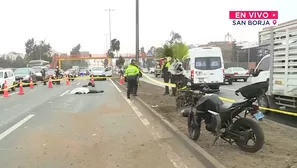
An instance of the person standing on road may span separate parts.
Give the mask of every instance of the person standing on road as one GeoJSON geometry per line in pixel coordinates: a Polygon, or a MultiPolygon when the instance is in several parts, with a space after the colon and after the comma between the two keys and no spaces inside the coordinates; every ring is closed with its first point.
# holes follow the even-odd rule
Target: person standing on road
{"type": "Polygon", "coordinates": [[[45,68],[42,68],[41,72],[42,76],[42,79],[44,84],[42,85],[46,85],[46,72],[45,68]]]}
{"type": "Polygon", "coordinates": [[[133,59],[132,58],[130,65],[126,68],[124,76],[125,78],[125,82],[126,80],[128,84],[127,89],[127,98],[130,99],[130,95],[133,90],[133,88],[135,88],[137,84],[137,78],[139,74],[139,70],[135,65],[136,61],[133,59]]]}
{"type": "MultiPolygon", "coordinates": [[[[170,65],[171,57],[166,57],[162,66],[162,71],[164,79],[165,84],[166,83],[169,83],[170,76],[169,69],[170,65]]],[[[165,86],[165,91],[164,95],[168,95],[169,93],[169,87],[167,86],[165,86]]]]}

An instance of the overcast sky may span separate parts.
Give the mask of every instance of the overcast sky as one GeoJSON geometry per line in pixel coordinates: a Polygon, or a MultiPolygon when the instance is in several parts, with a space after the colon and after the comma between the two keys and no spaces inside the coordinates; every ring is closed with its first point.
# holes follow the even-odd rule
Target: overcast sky
{"type": "MultiPolygon", "coordinates": [[[[106,52],[106,38],[105,34],[109,33],[108,14],[104,9],[116,9],[111,13],[112,29],[112,38],[116,38],[120,40],[121,44],[121,53],[133,53],[135,50],[135,0],[0,0],[0,53],[6,53],[13,51],[24,53],[24,44],[28,38],[32,37],[38,41],[44,39],[52,45],[53,49],[59,52],[68,52],[79,42],[82,46],[82,50],[97,54],[101,54],[106,52]]],[[[140,47],[144,46],[146,50],[152,45],[159,46],[169,38],[170,31],[174,31],[180,33],[187,44],[197,44],[206,43],[210,41],[220,41],[224,40],[224,35],[229,31],[235,39],[239,40],[257,41],[257,32],[264,27],[258,26],[232,26],[231,21],[228,19],[230,10],[279,10],[279,18],[278,22],[288,21],[295,18],[297,12],[294,8],[297,4],[296,0],[251,0],[247,1],[237,0],[210,0],[206,1],[192,0],[140,0],[140,47]]]]}

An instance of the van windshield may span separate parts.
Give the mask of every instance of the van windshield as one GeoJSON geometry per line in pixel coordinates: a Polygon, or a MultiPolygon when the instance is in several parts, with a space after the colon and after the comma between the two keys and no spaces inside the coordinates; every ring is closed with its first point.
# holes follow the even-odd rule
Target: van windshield
{"type": "Polygon", "coordinates": [[[221,62],[221,58],[219,57],[196,57],[195,60],[195,68],[201,70],[213,70],[218,69],[222,67],[221,62]]]}

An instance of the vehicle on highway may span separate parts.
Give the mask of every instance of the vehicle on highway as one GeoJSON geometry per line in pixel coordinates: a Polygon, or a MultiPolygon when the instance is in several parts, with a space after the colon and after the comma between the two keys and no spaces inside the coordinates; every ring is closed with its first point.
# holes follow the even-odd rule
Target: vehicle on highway
{"type": "Polygon", "coordinates": [[[88,69],[86,68],[81,68],[79,71],[79,75],[82,76],[89,75],[90,74],[88,69]]]}
{"type": "Polygon", "coordinates": [[[32,69],[34,69],[36,76],[37,81],[41,81],[42,79],[42,73],[41,72],[44,67],[45,70],[47,74],[48,68],[44,66],[33,66],[32,69]]]}
{"type": "Polygon", "coordinates": [[[71,81],[75,80],[73,79],[77,77],[76,70],[74,69],[68,69],[68,70],[64,72],[64,76],[68,75],[68,77],[69,77],[71,81]]]}
{"type": "Polygon", "coordinates": [[[224,80],[225,84],[226,82],[230,85],[232,85],[232,84],[234,80],[234,73],[229,73],[229,72],[225,70],[224,75],[224,80]]]}
{"type": "Polygon", "coordinates": [[[49,79],[50,75],[52,77],[55,77],[56,73],[55,74],[56,69],[48,69],[46,76],[46,79],[49,79]]]}
{"type": "Polygon", "coordinates": [[[149,70],[149,74],[154,74],[155,72],[155,68],[154,67],[150,67],[149,70]]]}
{"type": "Polygon", "coordinates": [[[27,67],[32,68],[30,67],[39,66],[47,66],[45,67],[50,68],[50,62],[42,60],[33,60],[29,61],[29,63],[27,65],[27,67]]]}
{"type": "Polygon", "coordinates": [[[188,78],[193,80],[193,85],[199,87],[202,83],[206,83],[211,89],[219,89],[220,85],[224,84],[224,62],[221,49],[218,47],[199,47],[195,48],[189,49],[189,53],[188,58],[184,59],[183,64],[183,66],[185,70],[185,76],[188,78]]]}
{"type": "Polygon", "coordinates": [[[225,68],[225,72],[229,73],[234,74],[234,78],[233,76],[234,81],[236,81],[242,79],[245,83],[248,80],[249,76],[249,71],[241,67],[230,67],[226,69],[225,68]]]}
{"type": "Polygon", "coordinates": [[[15,90],[15,86],[13,86],[17,83],[16,82],[15,76],[12,70],[10,69],[1,69],[0,72],[0,87],[2,91],[4,88],[4,84],[6,80],[7,86],[7,87],[11,89],[13,91],[15,90]]]}
{"type": "Polygon", "coordinates": [[[163,58],[161,59],[154,59],[155,62],[155,66],[154,71],[155,77],[159,77],[159,75],[162,79],[163,77],[162,70],[162,66],[165,59],[163,58]]]}
{"type": "Polygon", "coordinates": [[[21,82],[27,83],[31,82],[30,81],[31,78],[34,83],[37,81],[37,77],[35,73],[34,69],[30,68],[17,68],[14,72],[16,81],[18,84],[21,79],[23,81],[21,82]]]}
{"type": "MultiPolygon", "coordinates": [[[[269,88],[265,94],[258,98],[258,104],[263,107],[276,109],[280,109],[288,111],[297,112],[297,61],[296,57],[297,53],[297,43],[295,38],[297,35],[296,29],[292,29],[292,27],[297,27],[297,20],[293,20],[274,27],[273,29],[264,29],[259,32],[259,45],[268,47],[273,46],[270,50],[270,54],[263,57],[255,68],[251,78],[252,83],[255,83],[265,81],[269,81],[269,88]],[[285,34],[282,32],[288,32],[285,34]]],[[[264,112],[269,112],[268,110],[264,110],[264,112]]]]}
{"type": "MultiPolygon", "coordinates": [[[[182,111],[182,115],[188,118],[188,132],[191,139],[196,141],[200,137],[201,125],[202,120],[205,120],[206,130],[212,133],[215,137],[213,144],[220,138],[231,144],[235,143],[242,150],[246,152],[254,153],[258,151],[263,147],[264,141],[264,134],[262,129],[259,124],[251,118],[246,118],[247,114],[259,121],[263,121],[264,115],[259,109],[258,105],[254,104],[259,96],[265,93],[268,87],[268,82],[261,82],[245,86],[235,91],[235,93],[238,97],[239,93],[246,99],[233,103],[225,103],[215,94],[205,94],[203,89],[192,91],[191,102],[186,109],[182,111]]],[[[191,81],[187,84],[191,86],[191,81]]]]}
{"type": "MultiPolygon", "coordinates": [[[[92,67],[90,72],[90,76],[93,76],[94,78],[94,80],[100,80],[100,78],[95,78],[98,77],[107,77],[107,75],[111,75],[110,72],[109,70],[108,72],[108,69],[102,66],[97,66],[99,67],[92,67]]],[[[108,78],[102,78],[101,79],[105,80],[108,78]]]]}

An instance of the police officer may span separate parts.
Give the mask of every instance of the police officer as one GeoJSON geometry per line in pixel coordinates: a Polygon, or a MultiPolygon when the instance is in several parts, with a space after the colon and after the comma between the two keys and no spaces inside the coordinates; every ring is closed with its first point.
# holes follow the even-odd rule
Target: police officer
{"type": "Polygon", "coordinates": [[[131,64],[134,66],[138,69],[139,73],[139,75],[137,75],[137,83],[133,89],[132,93],[133,93],[134,96],[137,96],[138,87],[139,83],[139,77],[143,76],[142,75],[142,73],[140,69],[136,64],[131,64]]]}
{"type": "MultiPolygon", "coordinates": [[[[164,81],[165,83],[169,83],[170,75],[169,69],[170,65],[171,57],[166,57],[168,58],[165,58],[164,62],[162,66],[163,66],[162,68],[163,78],[164,76],[164,81]]],[[[165,91],[164,95],[168,95],[169,93],[169,87],[167,86],[165,86],[165,91]]]]}
{"type": "Polygon", "coordinates": [[[44,83],[45,86],[46,84],[46,72],[45,68],[42,68],[41,72],[42,76],[42,79],[44,83]]]}
{"type": "Polygon", "coordinates": [[[57,79],[60,75],[59,65],[58,67],[57,65],[56,69],[55,73],[57,73],[55,75],[57,79]]]}
{"type": "Polygon", "coordinates": [[[130,99],[130,95],[133,90],[133,88],[135,88],[137,84],[137,78],[139,74],[139,70],[135,65],[136,61],[133,59],[132,58],[130,65],[129,64],[125,71],[124,78],[125,76],[125,82],[126,80],[128,84],[127,93],[127,98],[130,99]]]}

